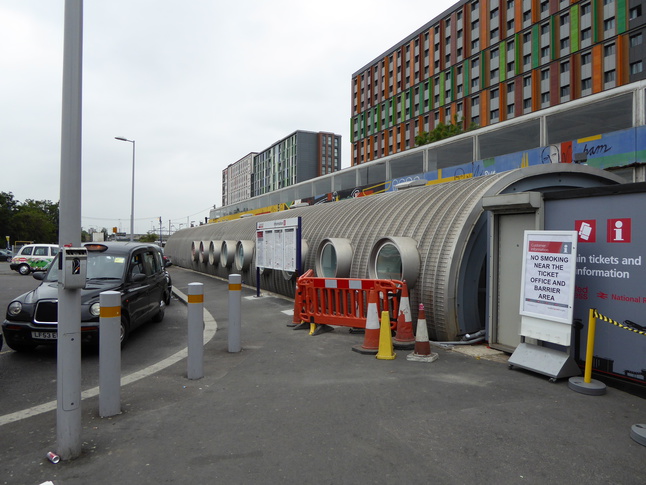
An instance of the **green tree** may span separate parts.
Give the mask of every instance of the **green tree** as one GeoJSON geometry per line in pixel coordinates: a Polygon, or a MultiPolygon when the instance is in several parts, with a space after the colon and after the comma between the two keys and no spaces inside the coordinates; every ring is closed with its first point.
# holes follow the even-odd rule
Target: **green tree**
{"type": "Polygon", "coordinates": [[[13,239],[13,218],[17,208],[17,204],[12,193],[10,192],[0,192],[0,238],[3,238],[0,242],[0,247],[5,247],[5,237],[8,236],[13,239]]]}
{"type": "Polygon", "coordinates": [[[415,142],[416,146],[420,146],[438,141],[469,131],[476,129],[480,126],[472,122],[466,130],[463,128],[464,124],[464,119],[457,120],[457,115],[454,116],[451,124],[439,123],[434,129],[429,132],[420,132],[415,138],[415,142]]]}
{"type": "Polygon", "coordinates": [[[139,240],[141,242],[153,242],[153,243],[158,240],[158,234],[152,231],[148,231],[148,233],[140,237],[139,240]]]}
{"type": "Polygon", "coordinates": [[[12,193],[0,192],[0,237],[10,236],[11,240],[34,241],[41,243],[56,243],[58,239],[59,213],[59,204],[47,200],[39,201],[28,199],[23,204],[15,200],[12,193]]]}

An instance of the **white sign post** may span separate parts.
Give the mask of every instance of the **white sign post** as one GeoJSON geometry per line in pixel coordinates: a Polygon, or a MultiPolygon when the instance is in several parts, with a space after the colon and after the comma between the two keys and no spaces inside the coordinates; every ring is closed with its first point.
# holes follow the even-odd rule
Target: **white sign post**
{"type": "Polygon", "coordinates": [[[521,342],[508,361],[510,365],[524,368],[548,375],[553,379],[572,376],[580,374],[580,370],[568,353],[571,339],[576,268],[576,255],[577,235],[576,231],[525,231],[524,239],[520,304],[521,326],[521,342]],[[525,338],[530,338],[564,347],[566,351],[534,344],[526,343],[525,338]]]}

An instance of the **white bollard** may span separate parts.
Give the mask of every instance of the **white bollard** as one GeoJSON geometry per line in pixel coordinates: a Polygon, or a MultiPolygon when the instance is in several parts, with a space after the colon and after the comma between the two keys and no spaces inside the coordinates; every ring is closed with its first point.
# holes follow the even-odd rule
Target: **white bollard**
{"type": "Polygon", "coordinates": [[[241,351],[241,275],[237,274],[231,274],[229,277],[229,315],[228,338],[228,351],[233,353],[241,351]]]}
{"type": "Polygon", "coordinates": [[[99,413],[101,417],[113,416],[121,413],[120,395],[121,375],[121,293],[116,291],[103,291],[100,295],[99,360],[99,413]]]}
{"type": "Polygon", "coordinates": [[[188,286],[188,346],[187,373],[188,379],[199,379],[204,377],[203,362],[204,330],[203,307],[203,283],[190,283],[188,286]]]}

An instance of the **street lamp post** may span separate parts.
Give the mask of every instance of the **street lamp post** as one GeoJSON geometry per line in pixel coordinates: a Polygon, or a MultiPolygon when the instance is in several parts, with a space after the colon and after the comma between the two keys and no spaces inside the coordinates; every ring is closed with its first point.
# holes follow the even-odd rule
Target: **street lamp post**
{"type": "Polygon", "coordinates": [[[128,142],[132,143],[132,180],[131,203],[131,208],[130,231],[130,241],[134,241],[134,204],[135,182],[135,140],[130,140],[124,137],[115,137],[116,140],[128,142]]]}

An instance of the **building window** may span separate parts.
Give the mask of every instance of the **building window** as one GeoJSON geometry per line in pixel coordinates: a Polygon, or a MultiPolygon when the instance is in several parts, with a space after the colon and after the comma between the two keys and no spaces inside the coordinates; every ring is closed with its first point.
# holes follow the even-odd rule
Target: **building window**
{"type": "Polygon", "coordinates": [[[560,48],[561,50],[565,50],[569,49],[570,45],[570,41],[569,36],[568,38],[562,39],[561,38],[560,44],[560,48]]]}
{"type": "Polygon", "coordinates": [[[614,83],[615,79],[615,70],[611,70],[604,73],[604,83],[608,84],[610,83],[614,83]]]}
{"type": "Polygon", "coordinates": [[[615,19],[613,18],[611,18],[604,21],[604,31],[608,31],[614,29],[615,23],[615,19]]]}
{"type": "Polygon", "coordinates": [[[635,7],[630,9],[629,14],[629,20],[633,20],[641,16],[642,14],[642,9],[641,5],[639,5],[635,7]]]}
{"type": "Polygon", "coordinates": [[[591,61],[591,53],[588,52],[581,55],[581,62],[582,66],[585,65],[589,64],[591,61]]]}
{"type": "Polygon", "coordinates": [[[633,75],[641,73],[643,69],[643,65],[641,59],[640,61],[634,62],[630,64],[630,74],[633,75]]]}
{"type": "Polygon", "coordinates": [[[643,37],[641,31],[640,33],[630,36],[630,47],[634,47],[643,43],[643,37]]]}
{"type": "Polygon", "coordinates": [[[514,103],[512,103],[507,106],[507,117],[510,118],[514,116],[515,111],[515,107],[514,103]]]}
{"type": "Polygon", "coordinates": [[[548,13],[549,7],[549,1],[542,1],[540,5],[540,10],[541,14],[548,13]]]}
{"type": "Polygon", "coordinates": [[[615,43],[604,46],[604,55],[605,57],[609,57],[615,54],[615,43]]]}
{"type": "Polygon", "coordinates": [[[549,78],[549,70],[547,69],[545,69],[541,71],[541,80],[548,80],[549,78]]]}
{"type": "Polygon", "coordinates": [[[531,109],[531,98],[525,98],[523,102],[523,107],[525,111],[526,112],[531,109]]]}
{"type": "Polygon", "coordinates": [[[528,54],[523,56],[523,65],[525,66],[530,64],[531,62],[531,54],[528,54]]]}
{"type": "Polygon", "coordinates": [[[563,74],[569,72],[569,61],[565,61],[560,64],[560,73],[563,74]]]}
{"type": "Polygon", "coordinates": [[[569,97],[570,93],[570,86],[568,85],[560,88],[560,94],[561,98],[564,98],[569,97]]]}
{"type": "Polygon", "coordinates": [[[547,46],[541,48],[541,57],[544,58],[549,56],[549,50],[550,50],[549,46],[547,46]]]}
{"type": "Polygon", "coordinates": [[[584,95],[590,94],[592,85],[591,78],[585,78],[587,79],[582,79],[581,84],[581,94],[584,95]]]}
{"type": "Polygon", "coordinates": [[[542,107],[546,107],[549,106],[550,93],[542,93],[541,96],[541,105],[542,107]]]}

